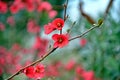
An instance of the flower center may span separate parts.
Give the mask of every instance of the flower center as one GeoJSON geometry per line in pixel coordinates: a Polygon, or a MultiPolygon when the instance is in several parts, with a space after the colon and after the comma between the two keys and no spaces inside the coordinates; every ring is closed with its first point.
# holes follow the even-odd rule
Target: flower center
{"type": "Polygon", "coordinates": [[[57,41],[60,43],[64,42],[63,41],[63,39],[61,38],[57,41]]]}
{"type": "Polygon", "coordinates": [[[34,71],[38,73],[41,71],[37,69],[37,70],[34,71]]]}
{"type": "Polygon", "coordinates": [[[58,28],[59,27],[62,27],[62,24],[61,23],[57,23],[58,28]]]}

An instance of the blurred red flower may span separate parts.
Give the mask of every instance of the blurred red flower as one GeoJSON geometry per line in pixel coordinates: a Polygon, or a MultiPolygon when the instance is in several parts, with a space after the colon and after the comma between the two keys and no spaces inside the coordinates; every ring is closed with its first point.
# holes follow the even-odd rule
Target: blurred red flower
{"type": "Polygon", "coordinates": [[[52,24],[53,23],[54,26],[55,24],[56,29],[61,30],[63,28],[64,24],[64,20],[60,18],[55,18],[57,19],[53,20],[52,24]]]}
{"type": "Polygon", "coordinates": [[[5,29],[5,25],[4,24],[0,22],[0,31],[4,31],[5,29]]]}
{"type": "Polygon", "coordinates": [[[55,27],[52,23],[48,23],[48,25],[44,25],[44,30],[45,34],[49,34],[53,31],[57,29],[55,27]]]}
{"type": "Polygon", "coordinates": [[[34,67],[32,66],[29,67],[24,70],[24,74],[25,73],[27,77],[32,78],[34,78],[34,67]]]}
{"type": "Polygon", "coordinates": [[[13,16],[11,16],[7,18],[7,23],[12,26],[16,25],[15,24],[15,21],[13,16]]]}
{"type": "Polygon", "coordinates": [[[57,11],[53,10],[52,10],[50,11],[49,12],[49,18],[51,18],[51,19],[55,17],[57,15],[57,11]]]}
{"type": "Polygon", "coordinates": [[[44,77],[44,72],[45,70],[43,65],[41,64],[40,64],[35,67],[35,71],[34,75],[36,76],[33,76],[37,79],[40,79],[44,77]]]}
{"type": "Polygon", "coordinates": [[[0,13],[6,13],[8,8],[7,7],[7,3],[0,1],[0,13]]]}
{"type": "Polygon", "coordinates": [[[75,63],[76,64],[74,60],[70,60],[65,66],[65,69],[67,70],[71,70],[75,67],[75,63]]]}
{"type": "Polygon", "coordinates": [[[27,24],[27,31],[31,33],[34,33],[35,34],[40,32],[40,26],[38,26],[34,20],[29,20],[29,22],[27,24]]]}
{"type": "Polygon", "coordinates": [[[41,64],[37,65],[35,67],[31,66],[25,69],[24,72],[25,73],[27,77],[31,78],[40,79],[44,77],[44,72],[45,70],[43,65],[41,64]]]}
{"type": "Polygon", "coordinates": [[[51,4],[49,3],[50,2],[44,1],[42,2],[38,5],[37,11],[39,12],[44,11],[50,11],[52,8],[51,4]]]}
{"type": "Polygon", "coordinates": [[[94,73],[93,71],[84,71],[84,73],[82,75],[83,79],[86,80],[95,80],[94,73]]]}
{"type": "Polygon", "coordinates": [[[80,45],[83,47],[86,45],[87,41],[85,38],[82,38],[80,41],[80,45]]]}
{"type": "Polygon", "coordinates": [[[68,40],[68,36],[63,34],[58,35],[60,34],[54,34],[52,37],[52,39],[56,42],[54,44],[54,48],[58,47],[61,48],[67,45],[69,41],[68,40]]]}

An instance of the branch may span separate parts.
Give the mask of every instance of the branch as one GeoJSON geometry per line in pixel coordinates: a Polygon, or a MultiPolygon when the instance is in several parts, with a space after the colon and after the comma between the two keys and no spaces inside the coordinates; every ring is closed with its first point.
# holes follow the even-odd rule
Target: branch
{"type": "Polygon", "coordinates": [[[108,14],[110,9],[112,5],[114,0],[110,0],[109,4],[108,5],[104,14],[104,20],[106,18],[107,14],[108,14]]]}
{"type": "Polygon", "coordinates": [[[70,39],[69,41],[71,41],[75,39],[80,38],[92,30],[98,27],[99,26],[94,26],[92,27],[80,35],[77,36],[70,39]]]}
{"type": "Polygon", "coordinates": [[[91,17],[83,11],[83,2],[80,2],[80,9],[81,15],[85,17],[89,23],[94,24],[96,22],[91,18],[93,17],[91,17]]]}
{"type": "Polygon", "coordinates": [[[67,17],[66,15],[68,3],[68,0],[66,0],[66,3],[64,5],[64,21],[66,21],[67,17]]]}
{"type": "Polygon", "coordinates": [[[48,52],[41,58],[26,66],[21,69],[14,74],[12,75],[7,79],[5,80],[10,80],[17,75],[21,73],[24,69],[34,65],[42,61],[53,52],[58,48],[53,48],[48,52]]]}

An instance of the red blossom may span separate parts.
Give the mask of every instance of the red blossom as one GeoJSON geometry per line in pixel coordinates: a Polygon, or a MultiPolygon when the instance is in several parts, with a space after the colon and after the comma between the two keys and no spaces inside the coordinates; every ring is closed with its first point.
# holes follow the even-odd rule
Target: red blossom
{"type": "Polygon", "coordinates": [[[40,79],[44,77],[44,72],[45,70],[43,65],[41,64],[40,64],[35,67],[35,71],[34,75],[36,76],[33,76],[37,79],[40,79]]]}
{"type": "Polygon", "coordinates": [[[34,20],[30,20],[27,25],[27,30],[28,32],[33,33],[35,34],[40,32],[40,26],[38,26],[34,20]]]}
{"type": "Polygon", "coordinates": [[[20,10],[19,5],[15,4],[14,4],[10,6],[10,10],[12,14],[15,14],[20,10]]]}
{"type": "Polygon", "coordinates": [[[13,16],[11,16],[7,18],[7,23],[12,26],[16,25],[15,24],[15,21],[13,16]]]}
{"type": "Polygon", "coordinates": [[[57,15],[57,11],[53,10],[52,10],[50,11],[49,12],[49,18],[51,18],[51,19],[55,17],[57,15]]]}
{"type": "Polygon", "coordinates": [[[7,11],[7,3],[0,1],[0,13],[6,13],[7,11]]]}
{"type": "Polygon", "coordinates": [[[41,56],[45,54],[48,44],[48,40],[47,39],[43,39],[38,36],[37,35],[35,42],[33,46],[34,50],[40,51],[39,52],[38,56],[39,55],[41,56]]]}
{"type": "Polygon", "coordinates": [[[65,66],[65,69],[68,70],[72,70],[75,66],[75,61],[74,60],[70,60],[65,66]]]}
{"type": "Polygon", "coordinates": [[[94,73],[93,71],[84,71],[84,73],[82,75],[83,79],[86,80],[95,80],[94,73]]]}
{"type": "Polygon", "coordinates": [[[4,24],[0,22],[0,31],[4,31],[5,29],[5,25],[4,24]]]}
{"type": "Polygon", "coordinates": [[[84,70],[81,66],[77,65],[79,66],[76,66],[75,70],[77,74],[81,76],[81,75],[84,71],[84,70]]]}
{"type": "Polygon", "coordinates": [[[82,38],[80,41],[80,45],[83,47],[86,45],[87,41],[86,39],[82,38]]]}
{"type": "Polygon", "coordinates": [[[54,48],[58,47],[61,48],[67,45],[69,41],[68,40],[68,36],[63,34],[58,35],[60,34],[54,34],[52,37],[52,39],[56,42],[54,44],[54,48]]]}
{"type": "Polygon", "coordinates": [[[44,72],[45,70],[43,65],[41,64],[37,65],[35,67],[31,66],[25,69],[24,72],[25,73],[27,77],[31,78],[40,79],[44,77],[44,72]]]}
{"type": "Polygon", "coordinates": [[[34,78],[34,67],[33,66],[26,68],[24,71],[24,72],[26,75],[27,76],[30,78],[34,78]]]}
{"type": "Polygon", "coordinates": [[[48,25],[44,25],[44,28],[45,34],[49,34],[55,30],[56,30],[55,26],[51,23],[48,23],[48,25]]]}
{"type": "Polygon", "coordinates": [[[45,2],[40,2],[42,3],[38,5],[37,11],[40,12],[44,10],[46,11],[50,11],[52,8],[51,4],[49,2],[43,1],[45,2]]]}
{"type": "Polygon", "coordinates": [[[56,29],[61,30],[63,28],[64,24],[64,20],[60,18],[56,18],[52,23],[53,23],[54,26],[55,24],[56,29]]]}

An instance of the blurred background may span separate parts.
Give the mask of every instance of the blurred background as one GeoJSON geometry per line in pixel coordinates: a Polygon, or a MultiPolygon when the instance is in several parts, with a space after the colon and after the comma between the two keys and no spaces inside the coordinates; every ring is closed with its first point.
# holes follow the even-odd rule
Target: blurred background
{"type": "MultiPolygon", "coordinates": [[[[66,33],[69,28],[75,23],[75,24],[71,30],[70,37],[73,37],[81,34],[88,29],[94,24],[101,18],[104,18],[104,22],[101,27],[90,32],[81,38],[71,41],[66,47],[58,49],[49,56],[41,63],[45,65],[45,76],[42,80],[120,80],[120,24],[120,0],[69,0],[67,9],[67,13],[68,17],[62,32],[66,33]]],[[[64,14],[64,9],[63,5],[65,2],[65,0],[0,0],[0,80],[4,80],[5,79],[14,73],[22,67],[36,60],[44,55],[49,49],[53,45],[53,41],[50,37],[54,34],[58,32],[57,31],[49,35],[44,34],[44,26],[53,20],[58,17],[63,18],[64,14]]],[[[21,74],[13,78],[13,80],[34,80],[28,78],[23,74],[21,74]]]]}

